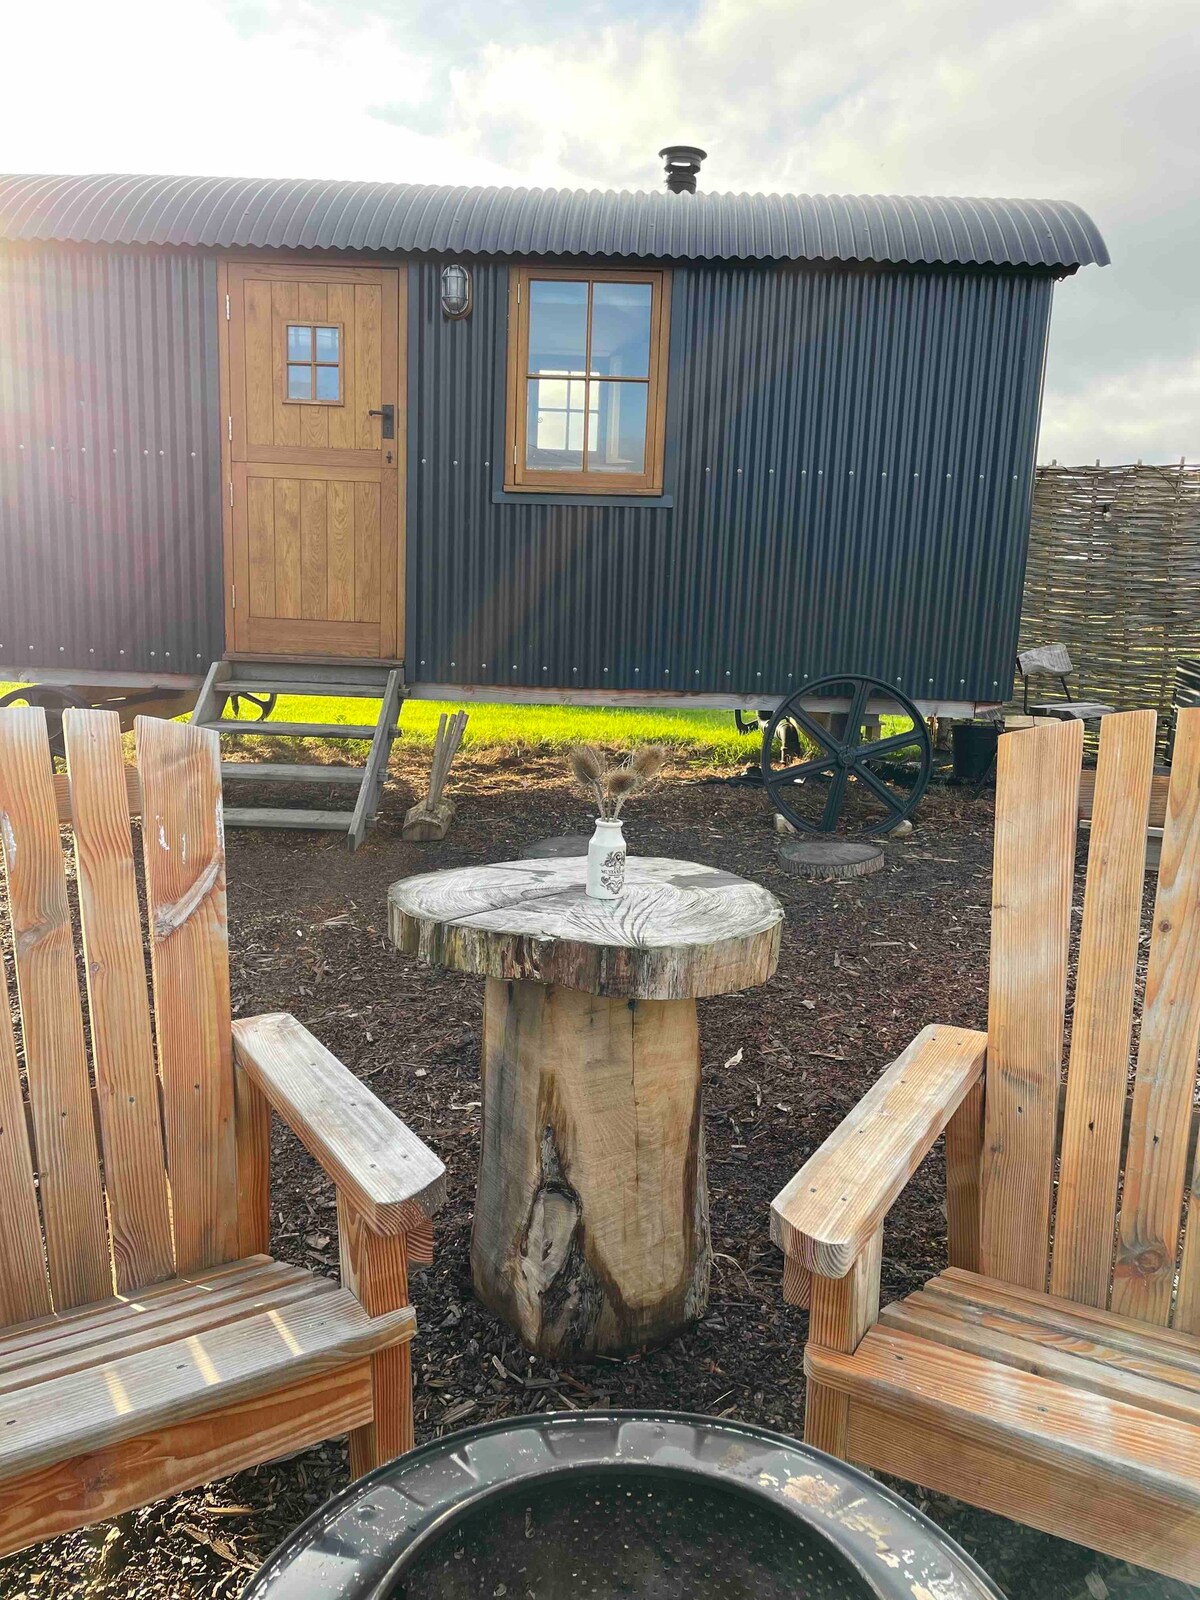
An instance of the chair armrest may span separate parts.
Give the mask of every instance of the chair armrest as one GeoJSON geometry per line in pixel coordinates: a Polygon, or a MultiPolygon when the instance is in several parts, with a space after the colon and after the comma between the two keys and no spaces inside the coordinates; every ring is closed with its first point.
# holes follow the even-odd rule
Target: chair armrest
{"type": "Polygon", "coordinates": [[[987,1037],[984,1032],[932,1025],[923,1030],[771,1203],[771,1237],[792,1263],[828,1278],[844,1277],[948,1122],[984,1071],[987,1037]]]}
{"type": "Polygon", "coordinates": [[[236,1062],[375,1233],[393,1235],[423,1228],[446,1197],[445,1166],[413,1132],[292,1016],[286,1014],[267,1014],[233,1022],[233,1043],[236,1062]]]}

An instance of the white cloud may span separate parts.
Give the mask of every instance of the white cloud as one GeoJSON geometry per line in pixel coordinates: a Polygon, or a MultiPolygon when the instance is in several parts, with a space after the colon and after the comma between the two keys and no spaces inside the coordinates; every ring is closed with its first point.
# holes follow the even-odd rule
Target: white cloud
{"type": "Polygon", "coordinates": [[[1194,379],[1200,336],[1194,265],[1200,250],[1200,203],[1194,177],[1200,17],[1193,0],[909,0],[667,0],[652,9],[640,0],[523,0],[520,6],[488,0],[201,0],[195,4],[118,0],[106,8],[65,0],[57,6],[25,7],[6,21],[6,58],[47,68],[12,77],[0,109],[0,164],[10,170],[143,170],[632,187],[661,181],[655,150],[669,140],[696,140],[711,151],[702,181],[723,188],[1012,194],[1076,199],[1093,213],[1110,243],[1114,266],[1087,269],[1057,289],[1041,454],[1068,459],[1200,456],[1200,396],[1194,379]]]}

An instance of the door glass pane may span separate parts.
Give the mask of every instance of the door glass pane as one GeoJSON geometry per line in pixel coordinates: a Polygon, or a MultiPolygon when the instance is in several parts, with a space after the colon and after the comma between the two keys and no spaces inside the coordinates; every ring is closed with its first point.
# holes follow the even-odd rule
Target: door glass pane
{"type": "Polygon", "coordinates": [[[528,372],[555,374],[584,373],[586,360],[588,286],[586,282],[543,280],[529,283],[529,311],[528,372]]]}
{"type": "Polygon", "coordinates": [[[340,369],[335,366],[317,366],[316,370],[316,399],[324,401],[338,402],[340,396],[340,369]]]}
{"type": "Polygon", "coordinates": [[[289,326],[287,330],[288,361],[305,362],[312,359],[312,328],[307,326],[289,326]]]}
{"type": "Polygon", "coordinates": [[[591,387],[594,403],[589,422],[588,445],[588,471],[597,473],[642,475],[645,470],[645,449],[648,385],[637,383],[617,383],[593,382],[591,387]]]}
{"type": "Polygon", "coordinates": [[[526,467],[544,471],[581,472],[583,467],[583,413],[585,386],[583,381],[569,382],[559,379],[545,381],[534,379],[528,382],[527,417],[526,467]]]}
{"type": "Polygon", "coordinates": [[[312,399],[312,369],[307,366],[288,366],[288,399],[312,399]]]}
{"type": "Polygon", "coordinates": [[[329,362],[336,363],[339,359],[339,329],[335,327],[318,327],[315,331],[315,359],[319,362],[329,362]]]}
{"type": "Polygon", "coordinates": [[[593,287],[591,355],[591,372],[603,376],[649,377],[651,313],[651,284],[600,282],[593,287]]]}

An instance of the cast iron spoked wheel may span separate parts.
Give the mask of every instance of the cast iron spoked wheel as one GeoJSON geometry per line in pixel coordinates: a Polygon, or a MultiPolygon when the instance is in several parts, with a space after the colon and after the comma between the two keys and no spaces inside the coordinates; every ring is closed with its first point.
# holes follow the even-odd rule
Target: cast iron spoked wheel
{"type": "Polygon", "coordinates": [[[863,836],[888,832],[913,813],[927,785],[932,767],[932,743],[927,725],[915,704],[895,687],[870,676],[839,675],[822,678],[780,703],[763,734],[762,777],[771,805],[803,833],[832,834],[842,822],[844,833],[863,836]],[[831,714],[827,729],[805,705],[816,699],[834,699],[848,704],[847,712],[831,714]],[[888,702],[888,709],[867,718],[870,703],[888,702]],[[880,714],[888,721],[886,733],[879,728],[880,714]]]}
{"type": "Polygon", "coordinates": [[[243,716],[241,708],[242,702],[258,707],[260,713],[258,721],[265,721],[272,715],[278,697],[274,694],[257,695],[243,692],[231,695],[230,702],[235,719],[242,720],[243,716]]]}
{"type": "Polygon", "coordinates": [[[0,707],[15,705],[40,706],[45,710],[49,742],[52,756],[65,757],[62,729],[62,712],[69,708],[88,709],[90,702],[70,689],[44,684],[30,684],[11,690],[0,698],[0,707]]]}

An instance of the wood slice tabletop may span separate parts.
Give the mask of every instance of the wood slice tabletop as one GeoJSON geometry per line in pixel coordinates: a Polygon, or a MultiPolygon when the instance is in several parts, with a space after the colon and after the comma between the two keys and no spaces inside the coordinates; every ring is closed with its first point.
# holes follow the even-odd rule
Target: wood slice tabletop
{"type": "Polygon", "coordinates": [[[777,967],[783,908],[763,887],[721,869],[673,859],[629,856],[623,893],[615,902],[589,898],[585,891],[586,858],[580,857],[524,860],[423,874],[396,882],[388,893],[391,939],[401,950],[431,964],[501,979],[525,979],[621,998],[680,999],[727,993],[766,982],[777,967]]]}

